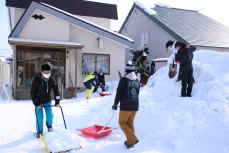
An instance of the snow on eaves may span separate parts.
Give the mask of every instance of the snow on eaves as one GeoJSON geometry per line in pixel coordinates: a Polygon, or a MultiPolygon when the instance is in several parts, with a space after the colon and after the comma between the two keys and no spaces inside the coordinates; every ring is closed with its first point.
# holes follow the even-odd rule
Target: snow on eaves
{"type": "Polygon", "coordinates": [[[168,60],[168,58],[157,58],[155,59],[151,59],[155,62],[164,62],[168,60]]]}
{"type": "Polygon", "coordinates": [[[76,19],[80,20],[93,26],[108,32],[124,39],[125,39],[130,42],[134,42],[134,40],[130,39],[130,38],[118,33],[111,30],[103,27],[99,25],[84,19],[76,15],[74,15],[70,13],[57,8],[53,6],[49,5],[45,3],[42,3],[42,4],[47,6],[53,9],[68,15],[76,19]]]}
{"type": "Polygon", "coordinates": [[[155,6],[163,7],[167,8],[171,8],[168,4],[160,3],[156,3],[155,6]]]}
{"type": "Polygon", "coordinates": [[[9,37],[8,41],[11,43],[25,43],[23,42],[30,43],[37,43],[46,44],[61,45],[77,46],[82,46],[82,44],[75,42],[59,41],[44,40],[34,39],[21,38],[17,38],[9,37]]]}
{"type": "Polygon", "coordinates": [[[156,15],[157,14],[156,11],[153,10],[141,3],[137,1],[135,1],[135,4],[141,8],[150,15],[156,15]]]}

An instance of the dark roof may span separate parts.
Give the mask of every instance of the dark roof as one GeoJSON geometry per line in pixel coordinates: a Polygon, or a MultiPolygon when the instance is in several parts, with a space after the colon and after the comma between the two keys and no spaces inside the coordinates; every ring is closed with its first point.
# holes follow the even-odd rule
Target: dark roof
{"type": "Polygon", "coordinates": [[[202,14],[197,11],[166,7],[158,6],[156,5],[152,10],[156,11],[156,15],[151,15],[145,11],[145,8],[143,8],[137,4],[135,3],[132,8],[129,14],[121,28],[119,32],[121,32],[129,18],[135,7],[137,8],[145,14],[151,19],[158,24],[166,31],[171,34],[174,38],[180,41],[188,43],[192,45],[200,46],[219,47],[229,48],[229,28],[222,24],[202,14]]]}
{"type": "Polygon", "coordinates": [[[52,6],[42,3],[32,2],[28,8],[26,10],[14,28],[9,36],[9,38],[18,38],[21,31],[27,22],[30,17],[31,17],[33,12],[35,9],[39,9],[48,13],[55,16],[60,18],[71,23],[71,24],[76,25],[87,30],[91,31],[104,37],[108,38],[121,44],[128,47],[132,47],[134,43],[134,41],[129,38],[118,33],[112,31],[103,27],[97,25],[93,23],[83,19],[77,16],[71,14],[67,12],[52,6]]]}
{"type": "Polygon", "coordinates": [[[25,9],[29,7],[29,6],[32,1],[38,2],[42,2],[68,12],[72,14],[77,15],[87,16],[105,18],[118,20],[117,10],[117,6],[113,4],[110,4],[95,2],[80,0],[6,0],[6,6],[12,7],[21,8],[25,9]]]}

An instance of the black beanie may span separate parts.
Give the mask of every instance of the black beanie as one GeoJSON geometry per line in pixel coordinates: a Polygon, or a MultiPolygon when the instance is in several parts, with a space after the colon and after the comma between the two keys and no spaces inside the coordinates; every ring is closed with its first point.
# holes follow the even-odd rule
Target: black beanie
{"type": "Polygon", "coordinates": [[[168,48],[168,47],[173,45],[174,41],[169,40],[166,44],[166,48],[168,48]]]}
{"type": "Polygon", "coordinates": [[[50,65],[48,64],[43,64],[41,67],[41,71],[50,71],[51,69],[50,65]]]}

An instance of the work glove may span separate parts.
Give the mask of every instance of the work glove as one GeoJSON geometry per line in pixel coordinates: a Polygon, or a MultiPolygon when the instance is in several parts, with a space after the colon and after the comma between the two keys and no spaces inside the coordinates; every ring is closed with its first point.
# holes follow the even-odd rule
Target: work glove
{"type": "Polygon", "coordinates": [[[113,110],[117,110],[117,105],[115,104],[113,104],[112,108],[113,110]]]}
{"type": "Polygon", "coordinates": [[[60,101],[61,100],[57,99],[55,101],[55,106],[57,107],[61,106],[59,105],[60,101]]]}
{"type": "Polygon", "coordinates": [[[59,106],[60,100],[60,96],[56,96],[55,99],[55,106],[59,106]]]}

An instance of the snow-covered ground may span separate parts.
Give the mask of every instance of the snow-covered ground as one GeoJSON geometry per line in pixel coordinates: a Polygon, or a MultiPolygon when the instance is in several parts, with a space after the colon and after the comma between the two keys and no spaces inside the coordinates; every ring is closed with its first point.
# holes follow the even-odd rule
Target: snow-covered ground
{"type": "MultiPolygon", "coordinates": [[[[193,89],[193,96],[189,98],[180,97],[180,82],[176,82],[168,78],[168,67],[164,67],[158,70],[153,77],[151,77],[147,86],[141,88],[140,95],[140,108],[135,120],[136,133],[140,141],[131,152],[136,153],[229,153],[229,58],[229,54],[210,51],[199,51],[194,54],[194,62],[193,60],[195,82],[193,89]]],[[[95,124],[106,125],[113,115],[112,106],[117,86],[117,82],[109,82],[111,96],[103,97],[99,97],[96,93],[89,101],[84,98],[84,93],[79,94],[77,99],[63,100],[61,104],[63,108],[67,125],[71,134],[82,147],[80,152],[91,153],[123,153],[128,151],[123,144],[125,138],[120,128],[113,130],[111,134],[104,138],[98,139],[87,138],[81,134],[76,129],[87,127],[95,124]]],[[[39,139],[35,138],[35,120],[34,107],[31,101],[18,101],[11,103],[3,101],[0,104],[0,152],[9,153],[41,153],[45,151],[39,139]]],[[[54,107],[54,130],[64,127],[62,120],[60,110],[54,107]]],[[[118,111],[115,111],[113,120],[108,125],[112,127],[118,127],[118,111]]]]}

